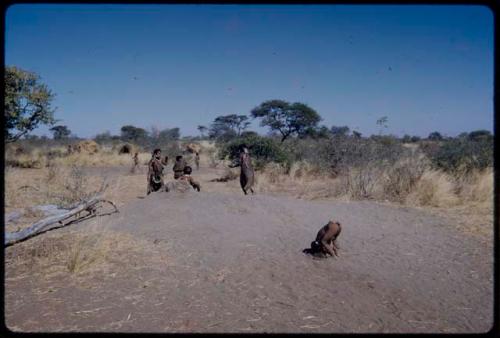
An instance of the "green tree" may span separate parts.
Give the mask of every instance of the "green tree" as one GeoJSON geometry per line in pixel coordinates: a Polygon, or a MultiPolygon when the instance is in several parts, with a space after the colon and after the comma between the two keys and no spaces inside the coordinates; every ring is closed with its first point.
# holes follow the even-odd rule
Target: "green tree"
{"type": "MultiPolygon", "coordinates": [[[[101,144],[103,143],[107,143],[114,139],[112,135],[111,135],[110,131],[105,131],[105,132],[97,134],[94,138],[94,141],[101,144]]],[[[116,135],[115,137],[117,137],[116,135]]]]}
{"type": "Polygon", "coordinates": [[[240,147],[244,144],[249,148],[251,156],[254,161],[256,169],[260,169],[267,163],[272,162],[283,163],[287,162],[287,155],[280,145],[279,141],[271,138],[252,134],[246,134],[246,136],[236,137],[221,145],[219,152],[219,159],[227,159],[234,161],[239,157],[240,151],[240,147]]]}
{"type": "Polygon", "coordinates": [[[130,142],[140,142],[148,139],[148,134],[146,130],[142,128],[140,128],[130,125],[126,125],[121,128],[121,138],[123,141],[130,142]]]}
{"type": "Polygon", "coordinates": [[[353,130],[352,132],[353,136],[353,137],[357,138],[361,138],[362,137],[362,133],[353,130]]]}
{"type": "Polygon", "coordinates": [[[24,135],[30,132],[42,124],[47,125],[53,125],[55,121],[53,114],[55,110],[51,105],[55,96],[47,86],[46,84],[42,83],[40,78],[37,74],[12,66],[7,66],[5,69],[5,100],[4,104],[5,126],[4,138],[6,143],[13,142],[17,140],[24,135]]]}
{"type": "Polygon", "coordinates": [[[348,132],[349,134],[350,128],[347,126],[332,126],[330,129],[330,133],[334,136],[347,136],[348,132]]]}
{"type": "Polygon", "coordinates": [[[281,135],[281,142],[284,142],[289,136],[296,135],[300,136],[311,130],[310,128],[315,128],[321,120],[320,116],[316,111],[305,104],[297,102],[291,104],[282,100],[270,100],[262,103],[251,111],[251,116],[254,118],[260,118],[261,120],[260,125],[269,127],[273,131],[278,131],[281,135]]]}
{"type": "Polygon", "coordinates": [[[207,127],[202,125],[198,125],[198,127],[197,128],[200,133],[202,138],[206,137],[205,136],[205,134],[208,130],[208,128],[207,127]]]}
{"type": "Polygon", "coordinates": [[[376,124],[380,127],[379,134],[382,134],[382,132],[384,128],[387,129],[387,124],[388,120],[387,116],[384,116],[380,118],[376,121],[376,124]]]}
{"type": "Polygon", "coordinates": [[[428,137],[429,140],[438,141],[443,140],[443,136],[438,132],[437,131],[430,133],[428,137]]]}
{"type": "Polygon", "coordinates": [[[406,134],[401,138],[401,142],[406,143],[411,143],[411,136],[407,134],[406,134]]]}
{"type": "Polygon", "coordinates": [[[487,140],[488,139],[493,138],[493,136],[490,131],[486,130],[475,130],[477,131],[473,131],[468,134],[468,138],[473,141],[478,141],[483,139],[487,140]]]}
{"type": "Polygon", "coordinates": [[[301,138],[309,137],[315,139],[328,138],[329,134],[330,136],[330,131],[327,126],[323,125],[319,127],[309,127],[305,129],[304,133],[298,136],[301,138]]]}
{"type": "Polygon", "coordinates": [[[458,172],[463,171],[467,172],[476,169],[482,169],[493,166],[494,158],[494,151],[493,137],[483,137],[473,140],[461,137],[442,141],[441,144],[436,144],[435,147],[424,147],[423,150],[437,168],[452,172],[458,172]]]}
{"type": "Polygon", "coordinates": [[[162,130],[158,133],[158,138],[160,142],[169,142],[178,140],[180,137],[180,129],[176,127],[177,128],[169,128],[162,130]]]}
{"type": "Polygon", "coordinates": [[[71,135],[71,131],[69,130],[67,126],[63,125],[58,125],[53,127],[49,130],[53,132],[53,139],[56,140],[67,139],[71,135]]]}
{"type": "Polygon", "coordinates": [[[209,133],[209,137],[212,138],[221,140],[222,139],[226,140],[236,136],[240,136],[242,132],[248,127],[250,123],[247,116],[243,115],[230,114],[230,115],[219,116],[215,118],[213,122],[210,126],[209,133]]]}
{"type": "Polygon", "coordinates": [[[260,136],[254,131],[246,131],[242,132],[240,136],[243,138],[246,137],[256,137],[260,136]]]}

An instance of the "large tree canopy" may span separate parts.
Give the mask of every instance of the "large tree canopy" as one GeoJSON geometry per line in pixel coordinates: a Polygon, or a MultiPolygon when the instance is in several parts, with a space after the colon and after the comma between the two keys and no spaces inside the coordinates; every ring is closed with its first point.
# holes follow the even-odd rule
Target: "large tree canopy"
{"type": "Polygon", "coordinates": [[[5,102],[4,106],[5,122],[5,142],[12,142],[36,128],[41,124],[52,125],[56,122],[53,116],[55,109],[50,106],[55,96],[45,84],[41,83],[40,78],[37,74],[23,70],[13,66],[7,66],[5,69],[5,102]]]}
{"type": "Polygon", "coordinates": [[[173,128],[168,128],[160,131],[158,135],[158,139],[162,142],[169,142],[178,140],[180,137],[180,129],[177,127],[173,128]]]}
{"type": "Polygon", "coordinates": [[[147,139],[148,135],[147,131],[145,129],[137,127],[130,125],[126,125],[121,128],[121,138],[123,141],[130,142],[136,142],[141,141],[147,139]]]}
{"type": "Polygon", "coordinates": [[[202,138],[204,137],[204,135],[208,130],[208,128],[207,127],[202,125],[198,125],[198,127],[197,128],[200,133],[202,138]]]}
{"type": "Polygon", "coordinates": [[[71,134],[71,132],[66,125],[57,125],[50,129],[53,133],[53,139],[55,140],[59,140],[68,138],[71,134]]]}
{"type": "Polygon", "coordinates": [[[429,141],[430,140],[438,141],[443,140],[443,136],[438,132],[436,131],[431,133],[430,133],[428,137],[429,141]]]}
{"type": "Polygon", "coordinates": [[[209,133],[209,137],[212,138],[219,139],[223,138],[227,139],[232,137],[241,135],[242,131],[243,131],[248,127],[250,123],[247,116],[243,115],[229,114],[231,115],[218,116],[213,122],[210,126],[209,133]]]}
{"type": "Polygon", "coordinates": [[[347,126],[332,126],[330,129],[330,133],[334,136],[347,136],[350,130],[351,129],[347,126]]]}
{"type": "Polygon", "coordinates": [[[270,100],[264,102],[252,110],[251,114],[253,118],[261,118],[260,125],[269,127],[273,131],[278,131],[281,135],[281,140],[282,142],[291,135],[296,135],[301,136],[316,128],[321,119],[320,115],[316,111],[305,104],[297,102],[291,104],[282,100],[270,100]]]}

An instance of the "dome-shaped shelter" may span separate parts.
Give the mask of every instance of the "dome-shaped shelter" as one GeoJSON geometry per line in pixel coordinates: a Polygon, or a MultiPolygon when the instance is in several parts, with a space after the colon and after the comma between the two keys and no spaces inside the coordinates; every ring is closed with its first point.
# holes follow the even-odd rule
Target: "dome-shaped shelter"
{"type": "Polygon", "coordinates": [[[128,144],[124,144],[119,147],[118,152],[120,154],[132,154],[136,151],[136,147],[133,146],[133,145],[126,143],[128,144]]]}

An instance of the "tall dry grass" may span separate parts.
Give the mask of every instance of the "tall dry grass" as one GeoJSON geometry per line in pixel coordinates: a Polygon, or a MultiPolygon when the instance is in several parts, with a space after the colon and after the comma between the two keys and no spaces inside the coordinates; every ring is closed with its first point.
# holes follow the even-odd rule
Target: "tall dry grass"
{"type": "MultiPolygon", "coordinates": [[[[53,163],[58,166],[68,166],[72,165],[83,166],[112,166],[133,165],[133,159],[131,154],[117,154],[116,152],[106,151],[102,151],[96,154],[78,153],[69,155],[64,157],[60,157],[53,160],[53,163]]],[[[151,158],[151,154],[147,153],[139,153],[139,162],[144,165],[148,163],[149,159],[151,158]]]]}
{"type": "Polygon", "coordinates": [[[493,195],[493,168],[488,168],[481,171],[475,171],[470,174],[463,174],[457,178],[457,190],[458,194],[462,200],[467,201],[480,203],[489,205],[492,199],[489,197],[493,195]]]}
{"type": "Polygon", "coordinates": [[[135,266],[140,266],[146,259],[164,263],[166,260],[163,254],[144,240],[136,238],[129,234],[103,228],[97,222],[82,229],[67,229],[68,231],[55,232],[34,238],[7,248],[5,262],[7,271],[12,272],[8,275],[19,278],[27,274],[31,276],[37,275],[43,278],[50,278],[61,274],[88,279],[95,274],[104,275],[120,273],[126,274],[127,270],[135,266]]]}
{"type": "Polygon", "coordinates": [[[399,160],[394,166],[383,169],[379,168],[351,168],[335,178],[323,173],[306,162],[295,162],[288,171],[284,166],[274,163],[267,164],[257,176],[256,187],[260,192],[288,193],[300,198],[312,199],[325,198],[337,198],[349,200],[369,199],[395,202],[409,206],[445,208],[468,205],[476,208],[491,209],[493,198],[493,172],[491,168],[481,171],[475,171],[458,178],[442,171],[432,169],[423,158],[399,160]]]}
{"type": "Polygon", "coordinates": [[[97,175],[92,176],[85,174],[81,167],[75,166],[68,167],[52,165],[42,169],[27,169],[9,168],[4,171],[5,179],[5,202],[7,211],[14,209],[25,208],[36,205],[49,204],[54,204],[64,207],[70,206],[95,193],[102,183],[104,178],[97,175]]]}
{"type": "Polygon", "coordinates": [[[395,165],[384,170],[368,168],[353,168],[334,178],[317,171],[310,165],[304,162],[296,163],[288,173],[283,166],[275,164],[268,164],[257,176],[257,190],[263,192],[292,195],[298,198],[309,199],[325,199],[348,200],[371,199],[376,201],[391,202],[407,206],[423,208],[446,217],[459,229],[465,232],[477,235],[491,236],[493,229],[493,172],[492,168],[464,173],[460,176],[451,175],[442,171],[433,169],[420,159],[399,161],[395,165]]]}
{"type": "Polygon", "coordinates": [[[405,204],[410,205],[440,207],[449,207],[454,206],[460,203],[459,197],[454,193],[455,189],[454,183],[451,176],[443,172],[429,169],[423,173],[420,179],[416,183],[406,198],[405,204]]]}
{"type": "MultiPolygon", "coordinates": [[[[117,149],[109,147],[103,147],[96,153],[89,153],[84,151],[80,152],[69,153],[65,147],[58,146],[47,148],[39,148],[25,149],[20,153],[17,148],[12,146],[7,148],[5,154],[7,166],[23,168],[28,168],[41,169],[52,165],[59,166],[70,166],[74,165],[81,166],[117,166],[128,165],[132,166],[133,162],[133,154],[119,154],[117,149]]],[[[150,160],[151,154],[147,152],[139,152],[139,162],[144,165],[150,160]]]]}

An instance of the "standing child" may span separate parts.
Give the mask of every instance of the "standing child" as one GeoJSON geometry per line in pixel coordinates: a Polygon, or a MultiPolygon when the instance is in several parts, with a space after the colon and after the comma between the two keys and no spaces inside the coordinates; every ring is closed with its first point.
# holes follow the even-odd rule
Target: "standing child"
{"type": "Polygon", "coordinates": [[[161,150],[156,148],[153,152],[151,160],[149,161],[148,168],[147,180],[148,184],[147,191],[148,196],[152,192],[160,190],[164,185],[163,180],[163,170],[164,168],[161,162],[161,150]]]}

